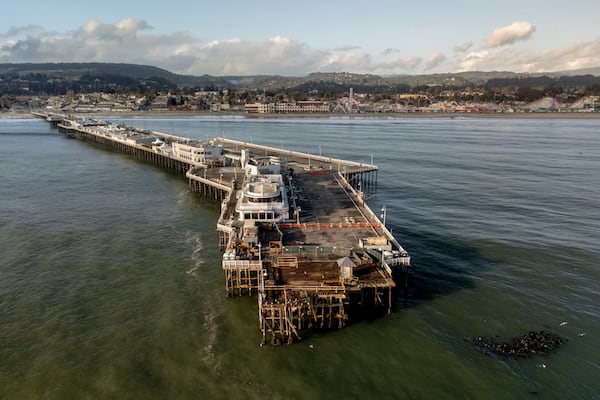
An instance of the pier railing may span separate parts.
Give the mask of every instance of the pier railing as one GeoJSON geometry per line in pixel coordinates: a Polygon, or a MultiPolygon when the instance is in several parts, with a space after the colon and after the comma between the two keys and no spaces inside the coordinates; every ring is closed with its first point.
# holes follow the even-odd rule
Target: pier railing
{"type": "Polygon", "coordinates": [[[300,245],[299,245],[294,246],[284,246],[282,249],[282,254],[315,255],[338,255],[341,257],[346,256],[350,256],[352,253],[352,248],[347,248],[327,246],[300,245]]]}
{"type": "Polygon", "coordinates": [[[278,154],[282,156],[292,156],[306,159],[309,161],[328,163],[332,166],[337,164],[339,172],[343,167],[355,167],[359,169],[363,169],[366,171],[371,171],[379,169],[375,165],[335,158],[326,156],[318,155],[279,148],[240,141],[232,139],[228,139],[223,137],[219,137],[218,140],[226,144],[258,149],[268,152],[278,154]]]}

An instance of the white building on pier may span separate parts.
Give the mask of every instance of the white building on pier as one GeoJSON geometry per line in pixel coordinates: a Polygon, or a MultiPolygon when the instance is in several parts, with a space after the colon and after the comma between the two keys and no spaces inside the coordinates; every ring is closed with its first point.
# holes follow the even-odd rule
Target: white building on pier
{"type": "Polygon", "coordinates": [[[219,160],[223,153],[223,146],[212,142],[200,141],[190,141],[185,143],[179,142],[173,142],[171,145],[174,156],[188,161],[195,166],[208,165],[212,164],[219,160]]]}

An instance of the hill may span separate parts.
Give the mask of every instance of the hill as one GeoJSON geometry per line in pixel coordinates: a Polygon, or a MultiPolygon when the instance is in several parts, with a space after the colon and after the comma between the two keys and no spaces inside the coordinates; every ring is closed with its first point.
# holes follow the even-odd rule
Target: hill
{"type": "Polygon", "coordinates": [[[567,87],[600,85],[600,68],[563,72],[530,74],[505,71],[482,72],[477,71],[441,74],[401,75],[383,76],[368,74],[318,72],[303,76],[294,77],[275,75],[233,76],[196,76],[176,74],[164,69],[152,66],[120,63],[0,63],[0,94],[63,94],[68,90],[79,92],[102,91],[117,92],[174,90],[178,88],[209,89],[267,90],[274,93],[281,92],[308,92],[312,91],[335,94],[347,92],[351,86],[357,92],[380,93],[410,91],[420,87],[439,87],[453,89],[468,87],[533,87],[540,88],[552,86],[567,87]]]}

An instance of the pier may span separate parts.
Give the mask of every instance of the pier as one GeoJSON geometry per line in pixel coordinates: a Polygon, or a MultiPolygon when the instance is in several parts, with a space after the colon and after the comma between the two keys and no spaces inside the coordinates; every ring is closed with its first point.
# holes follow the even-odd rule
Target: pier
{"type": "Polygon", "coordinates": [[[326,157],[217,137],[209,139],[197,140],[100,121],[55,114],[33,113],[43,118],[67,136],[93,142],[178,173],[187,179],[191,191],[220,203],[221,211],[216,226],[219,236],[219,245],[223,250],[222,263],[225,279],[225,294],[229,297],[256,295],[261,343],[277,345],[301,340],[303,333],[313,329],[333,329],[345,327],[351,321],[378,314],[392,313],[392,296],[397,284],[405,285],[410,265],[410,256],[364,200],[376,190],[378,168],[373,165],[326,157]]]}

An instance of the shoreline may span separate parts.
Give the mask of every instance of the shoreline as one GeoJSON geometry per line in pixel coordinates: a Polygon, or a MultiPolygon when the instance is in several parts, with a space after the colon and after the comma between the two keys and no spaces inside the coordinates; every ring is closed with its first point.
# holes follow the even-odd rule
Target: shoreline
{"type": "MultiPolygon", "coordinates": [[[[168,111],[118,111],[106,113],[68,113],[72,115],[93,117],[95,115],[99,116],[130,117],[147,116],[151,117],[168,116],[181,116],[185,117],[194,116],[227,117],[240,117],[250,119],[294,119],[317,118],[340,119],[405,119],[416,118],[433,119],[444,118],[448,119],[461,118],[500,118],[523,119],[600,119],[600,112],[555,112],[511,113],[400,113],[363,113],[351,114],[329,113],[278,113],[250,114],[242,112],[214,112],[170,110],[168,111]]],[[[24,117],[31,116],[30,112],[0,112],[0,117],[24,117]]]]}

